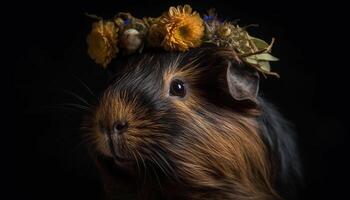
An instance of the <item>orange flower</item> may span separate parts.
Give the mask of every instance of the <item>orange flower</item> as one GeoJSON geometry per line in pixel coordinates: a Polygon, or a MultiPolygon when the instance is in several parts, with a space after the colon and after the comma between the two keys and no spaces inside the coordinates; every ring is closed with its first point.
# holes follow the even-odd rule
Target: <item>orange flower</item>
{"type": "Polygon", "coordinates": [[[88,53],[91,58],[97,63],[102,65],[105,68],[110,61],[115,57],[119,50],[118,51],[117,43],[118,29],[113,22],[104,22],[101,20],[92,24],[92,30],[90,33],[87,38],[88,48],[88,53]]]}
{"type": "Polygon", "coordinates": [[[204,24],[201,18],[198,13],[192,12],[192,8],[188,5],[184,6],[178,6],[177,8],[173,7],[170,7],[168,12],[161,17],[160,22],[164,36],[164,38],[161,45],[167,50],[174,50],[185,51],[191,48],[201,46],[202,38],[204,34],[204,24]]]}

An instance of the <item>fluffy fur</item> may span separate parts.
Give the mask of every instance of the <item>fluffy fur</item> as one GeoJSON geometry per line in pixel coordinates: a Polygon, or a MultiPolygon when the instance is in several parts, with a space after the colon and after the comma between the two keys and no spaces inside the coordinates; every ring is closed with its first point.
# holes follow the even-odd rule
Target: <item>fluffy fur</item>
{"type": "Polygon", "coordinates": [[[226,49],[210,47],[203,47],[183,53],[152,52],[119,60],[112,64],[112,78],[99,103],[87,121],[88,130],[87,134],[92,138],[90,148],[99,169],[108,199],[203,199],[260,200],[288,198],[295,192],[291,189],[295,179],[299,176],[299,162],[294,141],[294,135],[288,124],[276,110],[262,98],[256,97],[252,100],[236,100],[230,95],[226,75],[228,63],[239,70],[243,65],[226,49]],[[183,98],[169,96],[169,84],[174,78],[183,80],[187,88],[187,95],[183,98]],[[106,134],[117,120],[128,121],[129,127],[123,135],[113,135],[108,138],[106,134]]]}

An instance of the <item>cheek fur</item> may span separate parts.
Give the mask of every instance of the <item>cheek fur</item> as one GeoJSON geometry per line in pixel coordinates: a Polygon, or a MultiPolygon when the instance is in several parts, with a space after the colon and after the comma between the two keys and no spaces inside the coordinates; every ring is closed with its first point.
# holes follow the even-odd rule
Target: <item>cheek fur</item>
{"type": "Polygon", "coordinates": [[[174,103],[179,112],[178,116],[183,125],[183,132],[168,149],[171,156],[176,158],[177,169],[180,177],[184,177],[184,181],[192,185],[198,185],[198,187],[220,187],[223,178],[229,176],[231,180],[236,180],[232,185],[239,183],[247,191],[241,191],[245,193],[252,193],[271,194],[271,196],[276,195],[270,183],[270,168],[267,156],[267,151],[264,144],[259,135],[259,131],[256,123],[254,120],[230,113],[219,108],[215,108],[217,112],[208,112],[208,106],[202,103],[194,98],[190,98],[189,101],[183,102],[178,101],[174,103]],[[257,184],[261,188],[256,188],[257,184]]]}

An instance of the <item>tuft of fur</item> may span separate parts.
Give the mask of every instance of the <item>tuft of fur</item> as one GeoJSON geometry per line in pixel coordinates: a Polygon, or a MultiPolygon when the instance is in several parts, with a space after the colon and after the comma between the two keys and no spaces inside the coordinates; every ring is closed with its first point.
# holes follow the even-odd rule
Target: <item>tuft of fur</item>
{"type": "Polygon", "coordinates": [[[134,56],[112,63],[114,69],[110,83],[95,110],[87,120],[89,130],[86,134],[93,139],[90,145],[92,154],[95,159],[105,187],[108,199],[199,199],[264,200],[281,199],[291,195],[291,184],[299,175],[299,162],[293,134],[288,124],[278,112],[264,99],[257,97],[255,101],[240,101],[233,99],[229,92],[226,78],[227,62],[238,68],[242,66],[233,53],[226,49],[211,46],[198,48],[185,53],[153,52],[134,56]],[[117,120],[126,120],[129,124],[127,132],[121,136],[112,136],[113,151],[104,132],[117,120]],[[187,96],[182,99],[169,96],[169,84],[174,78],[183,80],[187,87],[187,96]],[[117,152],[118,156],[128,161],[116,164],[113,152],[117,152]]]}

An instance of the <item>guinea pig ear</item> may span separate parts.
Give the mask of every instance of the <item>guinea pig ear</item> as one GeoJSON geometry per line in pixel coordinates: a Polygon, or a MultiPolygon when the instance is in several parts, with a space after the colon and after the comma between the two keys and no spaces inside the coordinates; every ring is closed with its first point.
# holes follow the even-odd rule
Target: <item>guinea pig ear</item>
{"type": "Polygon", "coordinates": [[[233,65],[232,62],[228,62],[227,70],[226,75],[228,89],[230,94],[234,99],[238,101],[249,100],[253,102],[253,103],[257,103],[257,98],[259,87],[259,76],[258,72],[248,68],[247,66],[239,65],[241,64],[233,65]]]}

